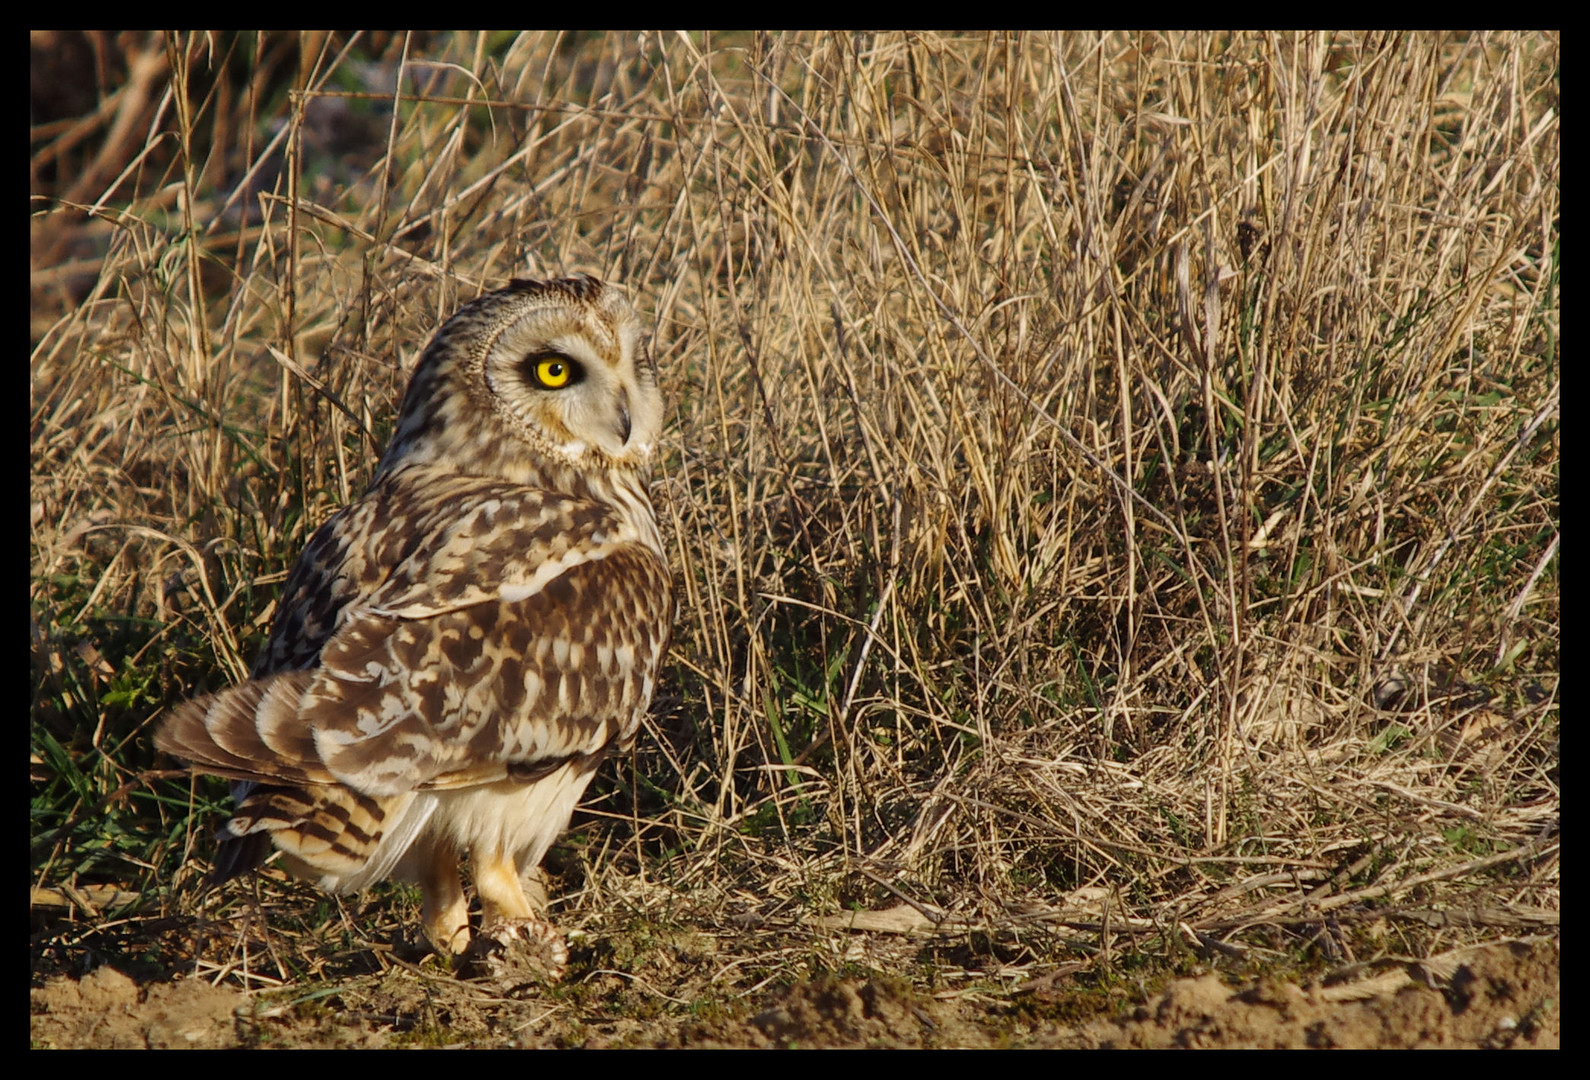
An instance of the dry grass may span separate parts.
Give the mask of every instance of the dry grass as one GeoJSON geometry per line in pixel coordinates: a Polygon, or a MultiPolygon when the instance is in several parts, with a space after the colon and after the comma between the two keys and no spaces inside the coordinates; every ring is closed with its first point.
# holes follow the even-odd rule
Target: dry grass
{"type": "MultiPolygon", "coordinates": [[[[1555,924],[1559,898],[1558,270],[1560,45],[1555,35],[654,35],[35,37],[35,63],[77,72],[34,96],[32,173],[31,535],[33,882],[42,888],[110,883],[146,896],[143,914],[35,923],[35,970],[81,966],[83,950],[134,950],[112,926],[172,934],[152,917],[217,910],[180,861],[205,855],[223,787],[189,783],[148,749],[150,727],[173,702],[240,677],[268,628],[275,591],[311,530],[366,483],[408,372],[430,332],[460,302],[511,277],[586,270],[625,284],[651,318],[674,417],[654,487],[682,599],[664,694],[637,759],[613,768],[561,865],[569,923],[610,926],[686,903],[710,927],[815,927],[753,946],[727,988],[846,962],[845,943],[816,917],[909,902],[943,931],[940,962],[1012,976],[1194,953],[1346,959],[1427,952],[1555,924]]],[[[305,957],[349,931],[298,891],[305,957]]],[[[277,956],[280,977],[315,970],[277,956]]]]}

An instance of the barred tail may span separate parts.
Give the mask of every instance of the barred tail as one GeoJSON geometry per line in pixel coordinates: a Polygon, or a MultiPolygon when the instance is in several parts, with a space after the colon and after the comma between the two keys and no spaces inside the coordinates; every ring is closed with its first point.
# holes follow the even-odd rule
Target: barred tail
{"type": "Polygon", "coordinates": [[[269,856],[272,845],[285,852],[287,868],[333,892],[352,892],[387,876],[428,819],[436,801],[431,795],[417,801],[414,791],[387,796],[368,796],[340,784],[318,758],[311,729],[300,712],[302,698],[315,677],[315,671],[289,671],[252,681],[178,707],[155,733],[155,747],[190,763],[195,771],[232,778],[236,810],[222,830],[212,881],[219,882],[259,866],[269,856]]]}

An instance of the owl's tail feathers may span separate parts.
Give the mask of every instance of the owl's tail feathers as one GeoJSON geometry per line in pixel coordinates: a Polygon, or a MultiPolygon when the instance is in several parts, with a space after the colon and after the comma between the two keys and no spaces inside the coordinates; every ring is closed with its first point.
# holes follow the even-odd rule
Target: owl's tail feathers
{"type": "Polygon", "coordinates": [[[190,762],[196,771],[245,781],[323,784],[336,782],[319,760],[309,726],[300,715],[300,703],[315,675],[314,671],[289,671],[236,686],[217,694],[185,703],[163,722],[154,739],[156,748],[190,762]]]}
{"type": "Polygon", "coordinates": [[[313,879],[321,888],[334,892],[353,892],[387,876],[428,814],[415,815],[409,812],[415,793],[392,796],[369,796],[344,787],[312,786],[303,788],[261,785],[251,790],[241,801],[223,830],[223,849],[231,845],[242,855],[250,846],[266,839],[284,852],[284,866],[297,876],[313,879]],[[396,842],[383,844],[394,831],[405,835],[389,837],[396,842]]]}
{"type": "Polygon", "coordinates": [[[218,843],[213,870],[206,880],[206,885],[215,886],[263,865],[274,849],[268,833],[261,832],[242,837],[232,835],[230,830],[223,828],[218,835],[218,843]]]}
{"type": "Polygon", "coordinates": [[[328,891],[351,892],[387,875],[429,813],[409,813],[413,792],[392,796],[368,796],[342,786],[318,759],[310,726],[300,714],[300,704],[315,675],[314,671],[289,671],[246,683],[178,707],[155,733],[155,747],[190,763],[195,771],[232,778],[237,807],[221,832],[212,882],[218,882],[261,865],[275,846],[285,852],[287,868],[297,875],[312,878],[328,891]],[[404,833],[401,846],[381,843],[393,831],[404,833]]]}

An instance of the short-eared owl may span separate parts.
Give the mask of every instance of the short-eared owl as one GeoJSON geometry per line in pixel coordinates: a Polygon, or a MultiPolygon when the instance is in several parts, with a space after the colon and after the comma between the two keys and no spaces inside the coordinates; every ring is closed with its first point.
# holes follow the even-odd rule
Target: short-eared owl
{"type": "Polygon", "coordinates": [[[156,745],[203,772],[231,778],[237,807],[221,833],[218,878],[258,866],[275,844],[289,869],[336,893],[353,892],[386,878],[418,882],[423,891],[425,931],[437,949],[461,953],[471,940],[459,861],[467,855],[488,935],[537,936],[562,960],[562,940],[531,908],[521,882],[560,833],[605,753],[631,746],[653,691],[672,616],[671,584],[646,478],[664,415],[656,375],[637,316],[618,290],[585,276],[551,281],[519,281],[464,305],[436,334],[414,372],[392,440],[364,497],[327,521],[311,538],[287,582],[271,634],[248,682],[177,708],[158,731],[156,745]]]}

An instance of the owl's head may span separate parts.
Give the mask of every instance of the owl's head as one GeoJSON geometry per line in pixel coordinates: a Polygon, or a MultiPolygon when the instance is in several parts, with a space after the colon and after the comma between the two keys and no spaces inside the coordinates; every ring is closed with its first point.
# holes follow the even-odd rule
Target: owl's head
{"type": "Polygon", "coordinates": [[[380,466],[383,472],[405,462],[447,463],[470,471],[527,481],[547,465],[579,471],[646,467],[661,429],[663,409],[655,365],[647,351],[642,324],[622,292],[592,276],[544,281],[520,280],[466,304],[441,328],[422,357],[409,386],[393,438],[380,466]]]}

